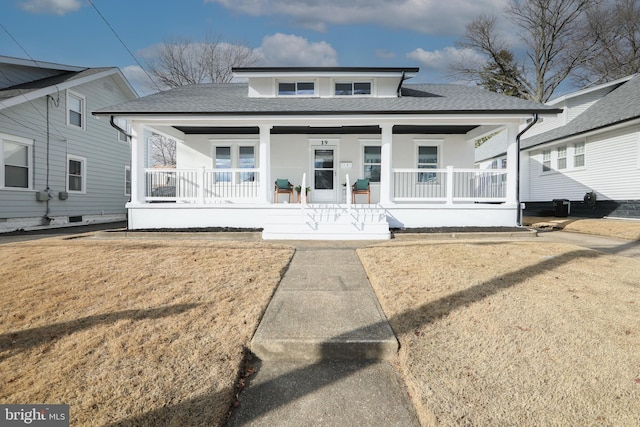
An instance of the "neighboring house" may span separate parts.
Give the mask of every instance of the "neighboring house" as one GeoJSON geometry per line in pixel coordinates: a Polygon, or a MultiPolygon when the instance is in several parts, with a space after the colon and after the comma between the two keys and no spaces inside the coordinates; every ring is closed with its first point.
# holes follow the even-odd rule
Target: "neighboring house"
{"type": "Polygon", "coordinates": [[[235,77],[248,83],[210,84],[181,87],[93,112],[100,117],[126,120],[132,127],[132,199],[128,206],[130,229],[231,227],[263,229],[264,239],[296,238],[307,239],[389,239],[389,228],[460,226],[515,226],[517,218],[514,166],[485,172],[474,169],[474,139],[506,128],[510,157],[515,156],[515,138],[520,125],[535,114],[557,114],[557,108],[464,86],[440,84],[404,84],[419,71],[415,68],[277,68],[235,68],[235,77]],[[145,134],[151,131],[177,140],[177,164],[175,169],[144,168],[145,134]],[[287,194],[286,183],[310,189],[308,195],[287,194]],[[352,185],[359,179],[369,179],[363,182],[352,203],[352,185]],[[275,191],[277,179],[284,180],[284,194],[275,191]]]}
{"type": "MultiPolygon", "coordinates": [[[[37,227],[50,227],[73,223],[107,222],[127,219],[125,205],[130,200],[130,143],[126,135],[112,127],[108,120],[98,120],[89,113],[96,109],[137,98],[136,94],[118,68],[85,68],[0,56],[0,194],[0,232],[37,227]]],[[[122,120],[118,122],[126,131],[127,123],[122,120]]]]}
{"type": "MultiPolygon", "coordinates": [[[[546,118],[523,135],[521,146],[521,199],[525,204],[525,215],[547,215],[556,213],[553,201],[568,200],[570,213],[575,216],[640,218],[640,75],[635,75],[572,93],[551,101],[548,105],[564,109],[556,118],[546,118]]],[[[476,149],[476,159],[480,169],[486,169],[493,163],[502,161],[506,155],[505,140],[496,137],[476,149]]]]}

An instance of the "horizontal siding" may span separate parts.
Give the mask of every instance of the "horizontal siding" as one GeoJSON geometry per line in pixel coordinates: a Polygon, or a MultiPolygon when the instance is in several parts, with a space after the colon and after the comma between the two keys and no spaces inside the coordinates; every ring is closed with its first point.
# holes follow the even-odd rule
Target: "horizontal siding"
{"type": "MultiPolygon", "coordinates": [[[[130,146],[118,141],[117,132],[110,124],[108,119],[97,119],[91,115],[91,111],[128,100],[126,96],[120,89],[113,76],[75,87],[73,91],[86,97],[86,131],[66,126],[66,91],[58,93],[59,105],[50,105],[50,119],[51,125],[49,161],[49,186],[55,197],[50,202],[50,216],[61,216],[123,214],[129,197],[124,195],[125,165],[130,165],[130,146]],[[86,194],[70,193],[66,201],[58,200],[57,193],[66,190],[66,180],[67,154],[86,158],[86,194]],[[104,84],[103,80],[108,80],[108,85],[104,84]]],[[[47,151],[46,146],[46,109],[45,98],[27,102],[2,111],[10,118],[0,114],[0,132],[27,138],[34,140],[34,190],[44,190],[46,186],[47,151]]],[[[0,218],[13,218],[45,215],[46,203],[35,201],[35,192],[23,192],[0,190],[0,218]]]]}
{"type": "Polygon", "coordinates": [[[557,172],[541,175],[540,150],[534,151],[525,156],[529,163],[526,169],[526,173],[523,185],[523,200],[534,201],[546,201],[558,198],[574,200],[582,200],[586,192],[595,190],[601,200],[636,200],[640,198],[640,129],[636,126],[612,132],[607,132],[587,139],[585,147],[585,168],[567,171],[562,173],[557,172]]]}

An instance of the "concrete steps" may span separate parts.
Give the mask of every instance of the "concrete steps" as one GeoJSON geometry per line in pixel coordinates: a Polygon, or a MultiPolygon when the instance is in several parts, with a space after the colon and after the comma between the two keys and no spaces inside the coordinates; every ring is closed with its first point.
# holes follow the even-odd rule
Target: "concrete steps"
{"type": "Polygon", "coordinates": [[[369,205],[310,205],[304,209],[300,208],[279,210],[271,214],[264,226],[262,236],[266,240],[385,240],[390,239],[390,233],[384,209],[369,205]]]}
{"type": "Polygon", "coordinates": [[[261,360],[305,360],[309,361],[332,360],[390,360],[397,354],[398,343],[381,309],[354,250],[328,250],[297,251],[273,298],[270,303],[251,343],[251,349],[261,360]]]}

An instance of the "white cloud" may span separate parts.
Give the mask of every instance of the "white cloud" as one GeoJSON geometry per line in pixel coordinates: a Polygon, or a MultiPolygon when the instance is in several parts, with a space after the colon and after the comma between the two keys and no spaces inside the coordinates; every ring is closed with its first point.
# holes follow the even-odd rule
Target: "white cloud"
{"type": "Polygon", "coordinates": [[[326,30],[326,24],[357,24],[370,23],[393,28],[408,29],[428,34],[449,35],[461,35],[467,23],[481,14],[496,14],[501,13],[509,0],[352,0],[348,2],[341,0],[302,0],[294,2],[290,0],[205,0],[206,2],[217,3],[231,10],[253,16],[282,15],[291,17],[295,24],[322,31],[326,30]]]}
{"type": "Polygon", "coordinates": [[[18,6],[24,10],[31,13],[44,13],[62,15],[79,10],[82,6],[81,0],[24,0],[18,3],[18,6]]]}
{"type": "Polygon", "coordinates": [[[406,57],[415,61],[421,64],[423,70],[436,72],[442,74],[446,74],[449,70],[451,64],[458,62],[481,64],[485,60],[477,53],[470,49],[460,49],[453,47],[446,47],[442,50],[428,51],[418,48],[408,53],[406,57]]]}
{"type": "Polygon", "coordinates": [[[337,53],[329,43],[323,41],[319,42],[310,42],[306,39],[300,36],[278,33],[273,35],[264,37],[261,46],[254,51],[262,66],[334,66],[338,65],[337,53]]]}
{"type": "Polygon", "coordinates": [[[396,57],[396,56],[395,52],[390,51],[382,49],[376,49],[375,52],[375,56],[382,59],[392,59],[396,57]]]}
{"type": "Polygon", "coordinates": [[[131,65],[120,69],[128,81],[140,96],[144,96],[159,91],[154,86],[152,82],[148,76],[142,68],[137,65],[131,65]]]}

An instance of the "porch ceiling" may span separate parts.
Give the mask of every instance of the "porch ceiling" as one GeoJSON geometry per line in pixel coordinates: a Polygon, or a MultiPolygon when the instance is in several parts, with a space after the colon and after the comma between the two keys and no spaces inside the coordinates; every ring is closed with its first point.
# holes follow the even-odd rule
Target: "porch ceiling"
{"type": "MultiPolygon", "coordinates": [[[[271,131],[271,134],[380,134],[381,130],[379,126],[346,126],[324,127],[298,126],[274,126],[271,131]]],[[[393,127],[393,133],[398,134],[466,134],[477,127],[476,125],[397,125],[393,127]]],[[[186,134],[259,134],[259,127],[255,126],[239,127],[203,126],[174,126],[174,128],[186,134]]]]}

